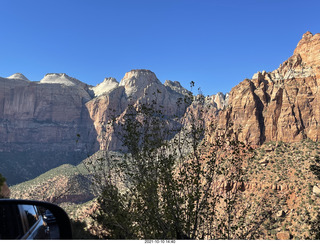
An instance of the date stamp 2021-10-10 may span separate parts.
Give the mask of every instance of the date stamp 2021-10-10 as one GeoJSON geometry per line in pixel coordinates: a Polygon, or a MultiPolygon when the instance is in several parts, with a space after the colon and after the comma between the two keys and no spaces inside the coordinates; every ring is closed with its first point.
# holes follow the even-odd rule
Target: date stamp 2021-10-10
{"type": "Polygon", "coordinates": [[[145,240],[145,243],[148,244],[175,244],[176,242],[176,240],[145,240]]]}

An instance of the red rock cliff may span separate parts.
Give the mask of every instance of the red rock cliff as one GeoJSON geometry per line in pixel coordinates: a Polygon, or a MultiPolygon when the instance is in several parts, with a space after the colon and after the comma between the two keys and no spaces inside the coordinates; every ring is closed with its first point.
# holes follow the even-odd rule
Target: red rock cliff
{"type": "Polygon", "coordinates": [[[289,142],[298,141],[304,138],[309,138],[313,140],[320,140],[320,96],[318,82],[320,78],[320,34],[312,35],[309,31],[303,35],[302,39],[298,44],[293,55],[278,68],[272,72],[259,72],[250,79],[246,79],[231,90],[229,99],[228,108],[220,113],[219,125],[223,127],[232,122],[236,128],[242,127],[241,140],[255,144],[261,144],[266,141],[282,141],[289,142]]]}

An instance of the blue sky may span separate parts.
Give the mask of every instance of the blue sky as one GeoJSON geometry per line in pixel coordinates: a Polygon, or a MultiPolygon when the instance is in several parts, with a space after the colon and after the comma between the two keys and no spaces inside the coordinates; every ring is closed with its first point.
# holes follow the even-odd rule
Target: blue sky
{"type": "Polygon", "coordinates": [[[296,45],[306,31],[310,31],[314,34],[320,32],[319,14],[320,10],[320,1],[316,0],[296,1],[292,0],[157,0],[5,0],[0,0],[0,76],[5,77],[17,72],[22,72],[28,79],[38,81],[47,73],[65,73],[91,85],[95,85],[103,81],[104,77],[115,77],[119,82],[124,74],[132,69],[151,69],[162,83],[167,79],[180,81],[186,88],[192,79],[205,95],[215,94],[220,91],[225,93],[245,78],[251,78],[254,73],[260,70],[272,71],[293,54],[296,45]]]}

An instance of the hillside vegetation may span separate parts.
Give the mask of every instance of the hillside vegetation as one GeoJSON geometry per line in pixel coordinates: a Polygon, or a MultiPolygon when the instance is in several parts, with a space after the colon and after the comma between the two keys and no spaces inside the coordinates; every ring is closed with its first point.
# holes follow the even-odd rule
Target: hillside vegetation
{"type": "MultiPolygon", "coordinates": [[[[315,169],[319,162],[320,146],[318,142],[314,142],[310,140],[294,143],[272,142],[267,143],[255,149],[251,158],[246,161],[244,168],[246,175],[246,179],[244,192],[247,204],[258,205],[261,200],[265,197],[266,192],[270,192],[269,200],[275,204],[277,210],[272,214],[273,220],[264,224],[263,228],[264,230],[263,239],[312,239],[314,235],[314,222],[316,222],[320,212],[320,180],[315,169]]],[[[85,221],[93,234],[99,235],[99,228],[95,227],[90,216],[95,210],[96,202],[94,199],[94,192],[92,188],[92,184],[89,179],[89,174],[82,163],[76,166],[66,164],[49,171],[30,181],[25,182],[10,188],[12,193],[10,198],[19,198],[40,200],[44,200],[59,203],[68,213],[72,220],[85,221]]],[[[91,160],[100,158],[101,152],[91,157],[91,160]]]]}
{"type": "Polygon", "coordinates": [[[318,163],[320,150],[320,146],[318,142],[314,142],[310,140],[307,140],[297,143],[270,142],[255,150],[255,156],[249,160],[246,170],[248,174],[248,181],[246,186],[246,190],[248,197],[248,202],[255,201],[259,202],[259,198],[263,195],[266,190],[270,189],[273,191],[273,195],[275,202],[278,206],[279,211],[273,214],[275,218],[273,223],[266,223],[266,239],[304,239],[313,238],[312,222],[316,221],[317,216],[319,216],[320,196],[320,179],[314,169],[318,167],[318,163]]]}
{"type": "Polygon", "coordinates": [[[11,187],[11,198],[29,199],[38,200],[42,200],[56,203],[67,202],[81,202],[89,200],[93,198],[93,192],[91,188],[91,184],[88,178],[88,174],[85,170],[81,165],[75,166],[69,164],[65,164],[60,166],[45,173],[34,179],[11,187]]]}

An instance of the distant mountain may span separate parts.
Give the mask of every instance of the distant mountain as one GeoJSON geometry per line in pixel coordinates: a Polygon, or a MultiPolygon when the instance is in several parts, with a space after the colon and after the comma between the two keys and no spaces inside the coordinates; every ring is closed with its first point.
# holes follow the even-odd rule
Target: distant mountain
{"type": "Polygon", "coordinates": [[[162,107],[166,116],[181,116],[185,113],[186,105],[178,107],[177,100],[190,93],[177,82],[167,81],[163,84],[159,81],[154,73],[148,70],[133,70],[125,74],[120,83],[113,78],[107,78],[101,83],[94,87],[84,83],[63,73],[50,73],[38,82],[31,82],[22,74],[18,73],[6,78],[0,78],[0,155],[1,161],[0,170],[6,177],[9,184],[14,184],[31,179],[53,168],[65,163],[75,164],[100,149],[106,149],[107,145],[110,150],[119,150],[123,144],[113,135],[105,135],[107,122],[112,117],[119,119],[126,114],[128,104],[140,104],[154,100],[162,107]],[[109,141],[104,140],[109,137],[109,141]]]}
{"type": "Polygon", "coordinates": [[[31,82],[21,74],[15,74],[7,78],[0,78],[0,171],[6,177],[9,184],[21,182],[32,178],[52,168],[65,163],[77,163],[82,159],[96,151],[99,147],[96,141],[96,133],[85,105],[92,98],[90,94],[89,86],[64,74],[48,74],[39,82],[31,82]],[[82,135],[82,137],[78,139],[77,134],[82,135]]]}
{"type": "MultiPolygon", "coordinates": [[[[188,114],[192,110],[199,111],[201,104],[185,104],[178,106],[176,101],[191,93],[176,81],[167,81],[163,84],[159,81],[154,73],[148,70],[139,69],[128,71],[120,82],[113,78],[107,78],[101,83],[94,87],[86,84],[65,74],[57,73],[48,74],[39,82],[31,82],[22,74],[18,73],[6,78],[0,78],[0,171],[7,179],[9,185],[31,179],[49,170],[62,164],[75,164],[100,149],[105,149],[117,151],[122,148],[122,144],[116,137],[113,130],[107,130],[108,122],[113,117],[118,123],[125,116],[129,104],[136,106],[154,100],[172,125],[177,122],[169,119],[173,116],[183,118],[182,123],[188,123],[188,114]]],[[[250,79],[246,79],[233,88],[229,94],[219,93],[205,98],[206,116],[205,120],[209,121],[215,118],[220,128],[232,123],[235,128],[243,127],[239,139],[252,144],[259,145],[269,141],[284,141],[288,142],[299,141],[305,138],[318,141],[320,137],[320,96],[318,85],[320,74],[320,34],[312,34],[308,32],[303,35],[292,56],[277,69],[271,72],[262,71],[257,73],[250,79]]]]}

